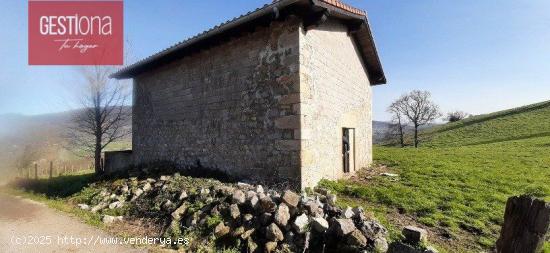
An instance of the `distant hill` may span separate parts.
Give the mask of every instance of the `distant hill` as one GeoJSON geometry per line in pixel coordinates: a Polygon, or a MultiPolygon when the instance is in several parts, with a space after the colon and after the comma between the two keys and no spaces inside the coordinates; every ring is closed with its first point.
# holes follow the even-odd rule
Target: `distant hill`
{"type": "Polygon", "coordinates": [[[0,170],[5,171],[14,167],[17,159],[23,152],[26,147],[35,151],[40,150],[40,158],[52,158],[58,153],[59,147],[62,143],[61,134],[64,128],[69,121],[72,113],[70,112],[49,114],[33,116],[29,116],[14,114],[0,115],[0,170]]]}
{"type": "MultiPolygon", "coordinates": [[[[391,122],[381,121],[374,121],[372,122],[373,132],[373,143],[376,144],[385,144],[392,143],[396,140],[388,140],[387,133],[388,130],[392,124],[391,122]]],[[[414,131],[414,127],[407,124],[404,128],[405,134],[409,135],[414,131]]],[[[440,124],[432,123],[419,127],[419,129],[424,130],[426,130],[439,125],[440,124]]]]}
{"type": "Polygon", "coordinates": [[[384,142],[386,137],[386,134],[391,125],[391,123],[390,122],[380,121],[373,121],[372,124],[373,137],[373,141],[375,144],[379,144],[384,142]]]}
{"type": "MultiPolygon", "coordinates": [[[[13,170],[18,159],[25,149],[31,150],[37,154],[34,160],[45,163],[49,161],[82,161],[83,158],[76,156],[71,152],[65,149],[66,143],[64,136],[73,117],[80,110],[73,110],[64,112],[31,116],[16,114],[8,114],[0,115],[0,171],[4,172],[9,170],[13,170]]],[[[129,143],[131,138],[129,136],[123,143],[129,143]]],[[[128,113],[131,113],[131,108],[127,107],[128,113]]]]}
{"type": "Polygon", "coordinates": [[[493,113],[470,117],[464,120],[439,126],[424,132],[422,136],[424,140],[422,145],[436,147],[473,145],[531,138],[545,136],[550,136],[550,101],[543,102],[493,113]]]}

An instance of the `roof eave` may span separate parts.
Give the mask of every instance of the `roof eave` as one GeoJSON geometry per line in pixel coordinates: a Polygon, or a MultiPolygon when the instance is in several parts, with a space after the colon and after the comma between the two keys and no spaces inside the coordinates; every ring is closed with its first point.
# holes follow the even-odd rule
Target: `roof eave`
{"type": "Polygon", "coordinates": [[[320,0],[311,0],[313,4],[329,11],[331,16],[342,19],[353,20],[353,22],[360,22],[359,26],[353,33],[357,42],[360,46],[360,50],[363,60],[366,65],[367,71],[366,71],[369,77],[370,85],[377,85],[386,84],[387,82],[378,53],[375,42],[366,13],[362,15],[343,10],[335,6],[326,3],[320,0]]]}
{"type": "Polygon", "coordinates": [[[365,16],[363,23],[364,28],[359,30],[359,35],[362,29],[367,35],[369,42],[370,52],[372,52],[371,57],[369,57],[363,53],[363,57],[368,59],[364,59],[370,66],[369,71],[368,69],[369,78],[371,85],[379,85],[386,84],[387,81],[379,55],[376,45],[374,37],[367,18],[365,16]]]}
{"type": "Polygon", "coordinates": [[[294,3],[301,1],[302,0],[280,0],[250,13],[215,27],[180,44],[167,49],[119,70],[109,76],[110,78],[123,79],[131,78],[140,73],[142,69],[146,69],[151,65],[165,57],[177,51],[181,50],[202,40],[217,35],[244,24],[251,22],[260,17],[271,14],[275,11],[277,11],[281,8],[285,8],[294,3]]]}
{"type": "MultiPolygon", "coordinates": [[[[223,33],[251,23],[258,19],[268,16],[298,2],[308,2],[304,0],[280,0],[262,8],[220,25],[170,48],[144,59],[122,69],[110,75],[111,78],[121,79],[132,78],[150,69],[158,66],[164,63],[177,59],[178,55],[204,40],[211,40],[213,36],[223,35],[223,33]]],[[[353,33],[356,40],[360,46],[361,55],[366,66],[366,70],[370,81],[370,85],[378,85],[386,83],[386,79],[378,53],[375,44],[368,20],[366,15],[361,15],[343,10],[337,7],[318,0],[310,0],[312,5],[322,9],[329,10],[331,15],[341,19],[350,20],[355,23],[360,21],[360,26],[353,33]]]]}

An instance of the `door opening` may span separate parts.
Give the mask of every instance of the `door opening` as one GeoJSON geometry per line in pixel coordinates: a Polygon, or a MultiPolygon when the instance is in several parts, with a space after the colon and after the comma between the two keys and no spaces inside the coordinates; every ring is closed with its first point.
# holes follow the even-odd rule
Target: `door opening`
{"type": "Polygon", "coordinates": [[[343,168],[344,173],[348,173],[351,171],[355,171],[355,129],[351,128],[343,128],[342,145],[343,168]]]}

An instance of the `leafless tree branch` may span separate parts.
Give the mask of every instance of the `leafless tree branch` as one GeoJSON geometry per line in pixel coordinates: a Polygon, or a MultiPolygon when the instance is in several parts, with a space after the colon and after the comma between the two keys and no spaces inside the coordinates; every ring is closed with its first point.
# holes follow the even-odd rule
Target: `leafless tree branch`
{"type": "Polygon", "coordinates": [[[419,127],[430,123],[439,117],[441,117],[441,113],[438,106],[431,101],[431,94],[427,91],[414,90],[409,93],[403,95],[390,106],[392,112],[397,113],[405,117],[414,127],[414,146],[417,147],[419,143],[418,132],[419,127]]]}
{"type": "Polygon", "coordinates": [[[125,137],[130,133],[126,126],[130,118],[130,116],[125,108],[129,95],[129,93],[123,84],[115,80],[110,79],[109,75],[116,70],[111,66],[91,66],[80,69],[79,72],[83,80],[82,88],[83,92],[77,99],[82,109],[77,112],[74,116],[67,136],[71,147],[84,151],[87,156],[94,157],[95,169],[96,173],[101,173],[103,169],[101,166],[101,155],[105,148],[110,144],[125,137]]]}

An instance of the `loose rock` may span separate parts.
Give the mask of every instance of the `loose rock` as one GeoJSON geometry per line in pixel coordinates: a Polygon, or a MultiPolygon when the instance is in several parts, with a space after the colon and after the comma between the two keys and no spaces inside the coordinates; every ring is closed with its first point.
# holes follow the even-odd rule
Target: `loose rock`
{"type": "Polygon", "coordinates": [[[268,212],[270,213],[275,211],[276,205],[269,196],[264,196],[266,197],[261,198],[259,202],[260,204],[261,210],[264,212],[268,212]]]}
{"type": "Polygon", "coordinates": [[[123,205],[124,204],[119,201],[116,201],[114,202],[109,205],[109,209],[113,209],[122,207],[123,205]]]}
{"type": "Polygon", "coordinates": [[[335,227],[335,230],[339,236],[342,236],[347,235],[354,231],[356,229],[354,224],[352,220],[350,219],[336,219],[334,223],[335,227]]]}
{"type": "Polygon", "coordinates": [[[347,206],[349,207],[346,207],[346,208],[342,214],[342,218],[349,219],[351,219],[354,215],[354,213],[351,207],[347,206]]]}
{"type": "Polygon", "coordinates": [[[255,209],[259,206],[258,205],[259,200],[257,196],[253,196],[252,198],[248,200],[248,204],[251,209],[255,209]]]}
{"type": "Polygon", "coordinates": [[[403,229],[402,233],[405,238],[405,242],[415,245],[421,242],[426,240],[427,236],[427,234],[426,230],[417,227],[411,226],[407,226],[403,229]]]}
{"type": "Polygon", "coordinates": [[[247,252],[256,252],[258,248],[258,246],[250,237],[247,241],[247,252]]]}
{"type": "Polygon", "coordinates": [[[182,214],[183,216],[187,209],[187,207],[186,203],[184,203],[175,210],[171,213],[172,218],[179,221],[179,219],[180,221],[182,214]]]}
{"type": "Polygon", "coordinates": [[[245,226],[252,227],[254,222],[254,215],[250,214],[245,214],[243,217],[243,223],[245,226]]]}
{"type": "Polygon", "coordinates": [[[301,214],[303,215],[298,216],[293,223],[293,227],[297,233],[302,234],[306,232],[307,226],[309,223],[309,219],[307,215],[305,214],[301,214]]]}
{"type": "Polygon", "coordinates": [[[252,197],[257,196],[257,193],[256,192],[251,190],[252,191],[247,191],[246,194],[246,199],[247,201],[251,199],[252,197]]]}
{"type": "Polygon", "coordinates": [[[123,217],[121,216],[116,216],[104,215],[102,219],[102,222],[106,224],[110,224],[117,221],[122,221],[123,219],[123,217]]]}
{"type": "Polygon", "coordinates": [[[230,232],[230,227],[226,226],[223,222],[220,222],[214,229],[214,235],[219,238],[220,237],[222,237],[226,235],[230,232]]]}
{"type": "Polygon", "coordinates": [[[245,228],[242,226],[235,228],[233,232],[232,231],[232,236],[236,238],[237,237],[238,237],[244,233],[245,232],[245,228]]]}
{"type": "Polygon", "coordinates": [[[151,189],[152,188],[150,183],[147,183],[143,185],[142,190],[145,192],[151,189]]]}
{"type": "Polygon", "coordinates": [[[424,252],[422,253],[438,253],[438,250],[431,246],[428,246],[424,252]]]}
{"type": "Polygon", "coordinates": [[[162,204],[162,208],[165,210],[170,210],[173,206],[174,205],[169,199],[167,200],[162,204]]]}
{"type": "Polygon", "coordinates": [[[131,197],[131,201],[134,201],[135,200],[143,194],[145,192],[141,189],[137,189],[133,194],[132,199],[131,197]]]}
{"type": "Polygon", "coordinates": [[[99,203],[99,204],[93,207],[92,206],[91,212],[94,213],[103,209],[107,207],[108,205],[105,203],[99,203]]]}
{"type": "Polygon", "coordinates": [[[373,244],[374,244],[373,246],[376,252],[387,252],[388,250],[388,243],[386,239],[382,237],[375,239],[373,244]]]}
{"type": "Polygon", "coordinates": [[[320,214],[322,213],[322,209],[320,209],[318,204],[314,201],[313,200],[306,202],[304,206],[306,210],[310,215],[315,217],[319,216],[323,216],[320,214]]]}
{"type": "Polygon", "coordinates": [[[325,218],[320,217],[316,217],[314,218],[313,218],[311,223],[314,230],[321,233],[325,232],[329,227],[329,225],[325,218]]]}
{"type": "Polygon", "coordinates": [[[199,194],[200,192],[200,196],[205,197],[209,195],[210,194],[210,190],[206,188],[201,188],[199,194]]]}
{"type": "Polygon", "coordinates": [[[300,196],[293,192],[289,190],[287,190],[283,193],[282,200],[291,208],[296,208],[298,205],[300,201],[300,196]]]}
{"type": "Polygon", "coordinates": [[[235,190],[232,196],[232,203],[238,204],[242,204],[245,203],[246,199],[246,197],[242,190],[235,190]]]}
{"type": "Polygon", "coordinates": [[[358,247],[363,247],[367,245],[367,238],[363,236],[363,234],[358,230],[353,230],[347,237],[347,241],[350,245],[358,247]]]}
{"type": "Polygon", "coordinates": [[[81,209],[84,210],[88,210],[91,208],[86,204],[80,204],[76,205],[81,209]]]}
{"type": "Polygon", "coordinates": [[[379,238],[387,236],[387,229],[384,227],[379,223],[375,221],[364,221],[363,224],[360,229],[367,238],[371,240],[376,240],[374,239],[379,238]]]}
{"type": "Polygon", "coordinates": [[[275,252],[275,251],[277,247],[277,242],[267,242],[265,245],[265,251],[268,253],[275,252]]]}
{"type": "Polygon", "coordinates": [[[337,200],[337,199],[336,195],[332,194],[328,194],[327,196],[326,194],[326,199],[327,203],[331,205],[335,205],[337,200]]]}
{"type": "Polygon", "coordinates": [[[276,224],[282,227],[285,227],[287,224],[290,217],[289,209],[287,205],[283,203],[281,203],[278,207],[275,213],[274,218],[276,224]]]}
{"type": "Polygon", "coordinates": [[[255,192],[258,193],[264,193],[264,189],[263,189],[262,185],[257,185],[255,188],[255,192]]]}
{"type": "Polygon", "coordinates": [[[246,239],[250,237],[255,231],[255,229],[253,228],[251,229],[250,229],[246,231],[242,234],[241,233],[241,238],[244,239],[246,239]]]}
{"type": "Polygon", "coordinates": [[[362,221],[367,219],[365,215],[364,211],[362,207],[356,207],[354,208],[353,209],[353,214],[354,212],[353,218],[358,220],[362,221]]]}
{"type": "Polygon", "coordinates": [[[128,192],[129,190],[129,189],[128,185],[123,185],[121,188],[121,193],[124,194],[128,192]]]}
{"type": "Polygon", "coordinates": [[[240,212],[239,208],[237,204],[233,204],[231,205],[230,206],[230,210],[229,208],[231,218],[234,220],[237,220],[240,216],[240,212]]]}
{"type": "Polygon", "coordinates": [[[282,241],[284,238],[284,236],[282,232],[278,226],[274,223],[271,223],[266,229],[266,239],[267,239],[271,241],[282,241]]]}
{"type": "Polygon", "coordinates": [[[186,199],[188,196],[186,191],[184,190],[182,190],[178,198],[180,201],[186,199]]]}

